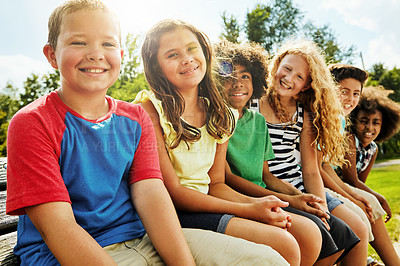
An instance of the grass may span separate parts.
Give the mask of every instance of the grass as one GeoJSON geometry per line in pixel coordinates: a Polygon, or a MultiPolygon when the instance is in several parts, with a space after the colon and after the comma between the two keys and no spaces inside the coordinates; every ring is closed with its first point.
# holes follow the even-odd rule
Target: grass
{"type": "MultiPolygon", "coordinates": [[[[389,166],[380,168],[373,168],[370,173],[367,180],[366,184],[371,188],[385,197],[389,204],[391,208],[392,214],[392,218],[389,222],[385,224],[390,236],[393,241],[400,241],[400,186],[400,165],[393,165],[389,166]]],[[[371,246],[369,246],[369,255],[375,259],[379,259],[379,257],[371,246]]]]}

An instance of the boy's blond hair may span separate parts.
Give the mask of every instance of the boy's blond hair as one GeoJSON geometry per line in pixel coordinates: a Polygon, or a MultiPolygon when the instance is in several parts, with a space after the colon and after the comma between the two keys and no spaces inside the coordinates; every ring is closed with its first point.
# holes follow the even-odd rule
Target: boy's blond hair
{"type": "MultiPolygon", "coordinates": [[[[48,25],[48,43],[55,51],[57,44],[57,40],[59,36],[62,23],[64,17],[68,14],[83,10],[97,11],[101,11],[112,14],[118,23],[119,25],[119,21],[117,17],[102,1],[98,0],[69,0],[57,7],[52,13],[49,18],[48,25]]],[[[121,43],[121,34],[119,33],[120,41],[121,43]]]]}

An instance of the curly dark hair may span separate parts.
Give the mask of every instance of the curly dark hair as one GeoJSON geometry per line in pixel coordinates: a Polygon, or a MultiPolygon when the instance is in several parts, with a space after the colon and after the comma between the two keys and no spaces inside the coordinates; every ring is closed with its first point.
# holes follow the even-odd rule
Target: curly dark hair
{"type": "Polygon", "coordinates": [[[400,124],[400,104],[392,100],[387,96],[394,91],[385,89],[381,86],[377,87],[366,87],[363,92],[362,96],[358,105],[351,113],[350,117],[351,121],[351,131],[354,135],[356,133],[355,126],[357,114],[362,110],[368,114],[374,114],[378,111],[380,111],[382,115],[382,120],[381,131],[374,141],[382,142],[392,137],[399,130],[400,124]]]}
{"type": "Polygon", "coordinates": [[[222,86],[227,79],[232,78],[230,75],[223,75],[218,69],[222,63],[227,62],[231,63],[232,67],[236,65],[240,65],[245,67],[249,71],[252,76],[253,94],[250,99],[259,99],[264,93],[267,87],[266,79],[268,74],[268,54],[264,48],[260,45],[255,43],[243,43],[239,44],[226,41],[222,41],[213,45],[216,61],[216,79],[222,86]]]}
{"type": "Polygon", "coordinates": [[[333,64],[329,65],[329,69],[336,83],[340,83],[343,80],[348,78],[352,78],[358,80],[361,84],[362,89],[365,82],[368,78],[369,74],[365,71],[361,69],[351,65],[336,63],[337,64],[333,64]]]}

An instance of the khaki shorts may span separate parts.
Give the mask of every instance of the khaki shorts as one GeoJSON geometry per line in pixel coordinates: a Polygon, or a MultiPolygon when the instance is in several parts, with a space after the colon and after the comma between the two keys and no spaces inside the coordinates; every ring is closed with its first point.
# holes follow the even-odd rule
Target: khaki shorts
{"type": "MultiPolygon", "coordinates": [[[[188,241],[189,247],[197,265],[249,265],[289,265],[278,252],[265,245],[258,244],[241,239],[222,234],[204,230],[196,229],[183,229],[186,240],[188,241]]],[[[147,234],[140,238],[111,245],[103,247],[119,265],[165,265],[153,246],[147,234]]]]}
{"type": "MultiPolygon", "coordinates": [[[[371,225],[364,211],[357,205],[347,198],[325,187],[325,191],[329,192],[332,196],[337,198],[343,201],[344,205],[358,215],[367,226],[369,234],[369,242],[373,241],[374,237],[372,231],[371,225]]],[[[376,197],[372,194],[361,189],[345,184],[355,192],[360,195],[364,197],[370,204],[372,208],[373,219],[376,220],[380,218],[386,214],[376,197]]]]}

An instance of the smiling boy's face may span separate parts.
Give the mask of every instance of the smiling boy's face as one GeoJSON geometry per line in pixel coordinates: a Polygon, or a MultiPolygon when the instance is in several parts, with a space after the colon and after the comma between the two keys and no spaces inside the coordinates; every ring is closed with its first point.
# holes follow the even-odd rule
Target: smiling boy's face
{"type": "Polygon", "coordinates": [[[251,73],[247,69],[247,68],[241,65],[236,65],[235,70],[232,74],[231,78],[225,81],[224,86],[224,92],[227,100],[233,107],[239,111],[240,117],[243,115],[243,109],[251,98],[253,94],[253,90],[252,77],[251,73]]]}
{"type": "Polygon", "coordinates": [[[103,92],[115,82],[119,74],[123,51],[120,46],[119,36],[119,24],[115,17],[110,13],[98,10],[82,10],[65,15],[62,22],[59,35],[57,41],[57,47],[55,51],[50,47],[44,49],[46,57],[53,67],[59,69],[61,74],[61,89],[81,93],[103,92]]]}

